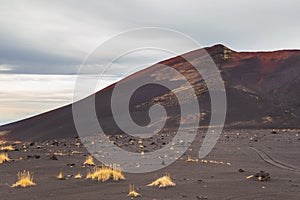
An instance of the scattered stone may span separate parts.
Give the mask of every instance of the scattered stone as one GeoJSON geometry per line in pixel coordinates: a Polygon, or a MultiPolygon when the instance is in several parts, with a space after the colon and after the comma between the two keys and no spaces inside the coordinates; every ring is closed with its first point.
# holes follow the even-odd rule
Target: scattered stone
{"type": "Polygon", "coordinates": [[[266,181],[270,180],[270,176],[269,173],[263,171],[259,171],[261,172],[255,174],[254,177],[255,177],[260,181],[266,181]]]}
{"type": "Polygon", "coordinates": [[[202,179],[198,179],[197,181],[200,185],[203,181],[202,179]]]}
{"type": "Polygon", "coordinates": [[[198,199],[208,199],[206,196],[198,195],[195,197],[198,199]]]}
{"type": "Polygon", "coordinates": [[[272,131],[271,133],[273,134],[277,134],[277,131],[273,130],[272,131]]]}
{"type": "Polygon", "coordinates": [[[128,143],[131,145],[133,145],[135,142],[135,140],[133,139],[129,139],[128,143]]]}
{"type": "Polygon", "coordinates": [[[51,145],[56,146],[60,145],[58,144],[60,143],[56,140],[54,140],[51,145]]]}
{"type": "Polygon", "coordinates": [[[55,154],[51,154],[53,155],[49,156],[49,159],[54,160],[58,160],[56,155],[55,154]]]}
{"type": "Polygon", "coordinates": [[[39,159],[40,157],[40,155],[32,155],[34,156],[30,155],[27,155],[27,159],[33,159],[31,158],[39,159]]]}
{"type": "Polygon", "coordinates": [[[240,171],[241,173],[246,171],[242,169],[239,169],[239,173],[240,171]]]}
{"type": "Polygon", "coordinates": [[[75,143],[81,143],[81,139],[80,138],[76,138],[75,143]]]}

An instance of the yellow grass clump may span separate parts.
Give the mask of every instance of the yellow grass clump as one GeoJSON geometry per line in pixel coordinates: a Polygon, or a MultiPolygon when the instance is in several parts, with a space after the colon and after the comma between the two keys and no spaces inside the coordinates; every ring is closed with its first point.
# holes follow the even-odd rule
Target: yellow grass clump
{"type": "Polygon", "coordinates": [[[62,171],[60,171],[56,178],[61,180],[64,179],[62,171]]]}
{"type": "Polygon", "coordinates": [[[246,179],[250,179],[254,177],[254,175],[249,175],[251,176],[247,176],[246,179]]]}
{"type": "Polygon", "coordinates": [[[130,185],[129,188],[129,192],[128,197],[140,197],[141,195],[137,192],[135,190],[134,185],[130,185]]]}
{"type": "Polygon", "coordinates": [[[28,187],[34,186],[36,185],[33,181],[33,174],[28,171],[23,170],[25,171],[21,172],[18,172],[18,180],[14,185],[13,183],[12,187],[25,187],[23,188],[28,187]]]}
{"type": "Polygon", "coordinates": [[[164,176],[149,184],[147,186],[151,187],[155,186],[159,186],[157,187],[162,188],[176,186],[176,184],[171,180],[170,175],[169,176],[168,174],[164,176]]]}
{"type": "Polygon", "coordinates": [[[231,163],[228,162],[226,163],[222,161],[210,160],[201,160],[202,163],[208,163],[213,164],[224,165],[231,166],[231,163]]]}
{"type": "Polygon", "coordinates": [[[94,160],[92,156],[88,156],[84,163],[84,165],[96,166],[95,165],[94,160]]]}
{"type": "Polygon", "coordinates": [[[4,153],[1,153],[0,156],[0,164],[2,164],[2,163],[10,161],[9,157],[8,159],[8,154],[4,153]]]}
{"type": "Polygon", "coordinates": [[[93,169],[89,170],[88,175],[87,173],[86,179],[90,179],[99,181],[104,182],[105,182],[110,179],[114,180],[112,181],[125,180],[125,178],[122,172],[122,170],[115,165],[111,166],[113,167],[105,166],[103,166],[99,168],[100,167],[94,167],[93,169]]]}
{"type": "MultiPolygon", "coordinates": [[[[2,145],[6,143],[8,141],[2,140],[0,140],[0,145],[2,145]]],[[[1,131],[0,134],[1,136],[1,131]]]]}
{"type": "Polygon", "coordinates": [[[7,146],[0,147],[0,150],[5,151],[5,150],[8,151],[13,151],[16,149],[11,145],[7,146]]]}
{"type": "Polygon", "coordinates": [[[198,162],[200,160],[196,159],[192,159],[190,155],[189,155],[186,161],[187,162],[198,162]]]}
{"type": "Polygon", "coordinates": [[[82,177],[83,176],[79,173],[73,177],[76,179],[81,179],[82,177]]]}

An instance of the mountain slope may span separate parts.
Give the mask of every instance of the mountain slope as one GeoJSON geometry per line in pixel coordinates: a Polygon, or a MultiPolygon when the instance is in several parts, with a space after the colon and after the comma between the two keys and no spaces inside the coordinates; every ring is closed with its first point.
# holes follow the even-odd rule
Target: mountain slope
{"type": "MultiPolygon", "coordinates": [[[[286,50],[270,52],[236,52],[222,45],[216,45],[206,49],[220,70],[225,84],[227,99],[227,106],[226,128],[300,128],[299,122],[300,114],[300,50],[286,50]]],[[[0,139],[37,140],[43,140],[74,137],[77,135],[73,120],[72,111],[72,106],[69,105],[64,107],[27,119],[0,127],[0,139]]],[[[164,87],[156,85],[150,84],[138,89],[133,95],[130,102],[130,109],[131,115],[135,122],[140,125],[147,125],[149,122],[148,109],[154,104],[159,103],[165,107],[169,118],[163,131],[169,131],[178,127],[178,121],[180,117],[180,111],[178,102],[172,93],[164,87]]],[[[205,83],[200,76],[187,61],[178,56],[159,63],[172,67],[178,71],[188,79],[195,89],[200,106],[202,119],[200,126],[204,127],[208,125],[210,117],[210,98],[205,83]]],[[[111,116],[110,99],[115,85],[111,85],[95,94],[97,116],[100,123],[105,132],[111,134],[122,133],[111,116]]],[[[179,83],[180,87],[177,89],[184,89],[184,83],[174,77],[170,77],[162,71],[157,64],[146,69],[136,73],[123,80],[122,84],[129,84],[134,82],[139,79],[153,79],[172,80],[179,83]]],[[[202,60],[199,56],[201,49],[185,54],[195,65],[202,60]]],[[[196,114],[191,111],[191,118],[196,114]]],[[[188,98],[185,103],[190,103],[188,98]]]]}

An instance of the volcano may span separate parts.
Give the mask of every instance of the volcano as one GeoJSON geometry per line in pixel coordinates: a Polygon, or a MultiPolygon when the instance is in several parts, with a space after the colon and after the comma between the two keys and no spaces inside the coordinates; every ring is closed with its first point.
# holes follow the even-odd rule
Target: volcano
{"type": "MultiPolygon", "coordinates": [[[[225,85],[227,100],[227,113],[226,117],[225,128],[232,129],[239,128],[300,128],[299,122],[300,116],[300,50],[283,50],[268,52],[237,52],[222,45],[215,45],[215,46],[204,48],[211,57],[220,71],[223,80],[225,85]]],[[[0,139],[7,140],[17,140],[36,141],[76,137],[77,133],[74,122],[72,112],[72,104],[23,120],[9,124],[0,127],[0,139]]],[[[201,111],[201,121],[198,128],[205,128],[209,125],[211,109],[210,98],[205,82],[198,73],[194,70],[192,65],[180,56],[163,61],[138,72],[122,80],[122,84],[129,84],[139,79],[166,79],[176,81],[176,77],[169,77],[160,71],[160,64],[166,65],[176,70],[186,78],[191,84],[195,90],[201,111]]],[[[169,117],[164,129],[162,131],[168,131],[177,127],[180,114],[178,102],[171,91],[164,87],[157,85],[150,84],[140,87],[133,95],[129,104],[130,113],[134,121],[138,124],[144,126],[149,123],[149,118],[148,111],[151,106],[158,103],[165,107],[169,117]]],[[[123,132],[118,126],[112,117],[111,102],[111,98],[115,85],[112,85],[80,101],[85,101],[89,98],[95,98],[95,106],[98,120],[105,132],[109,134],[119,134],[123,132]]],[[[197,50],[184,54],[195,64],[199,63],[201,59],[200,54],[201,50],[197,50]]],[[[178,90],[184,90],[184,84],[179,84],[178,90]]],[[[191,116],[198,114],[191,111],[191,116]]],[[[189,104],[189,99],[185,103],[189,104]]]]}

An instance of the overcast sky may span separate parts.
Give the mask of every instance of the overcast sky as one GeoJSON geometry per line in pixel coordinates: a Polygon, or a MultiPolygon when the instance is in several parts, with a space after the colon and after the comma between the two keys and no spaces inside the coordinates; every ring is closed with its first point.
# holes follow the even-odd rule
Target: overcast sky
{"type": "MultiPolygon", "coordinates": [[[[221,43],[235,50],[250,51],[285,49],[300,49],[300,28],[299,24],[300,16],[300,4],[299,0],[205,0],[151,0],[93,1],[66,0],[38,1],[33,0],[29,1],[0,0],[0,124],[10,122],[54,108],[71,102],[74,79],[74,75],[83,59],[97,46],[112,36],[124,31],[141,27],[160,27],[173,29],[188,35],[196,40],[203,46],[210,46],[214,44],[221,43]]],[[[144,59],[147,64],[169,56],[166,55],[154,56],[148,54],[134,59],[144,59]]],[[[109,84],[121,77],[117,76],[107,80],[103,86],[109,84]]]]}

